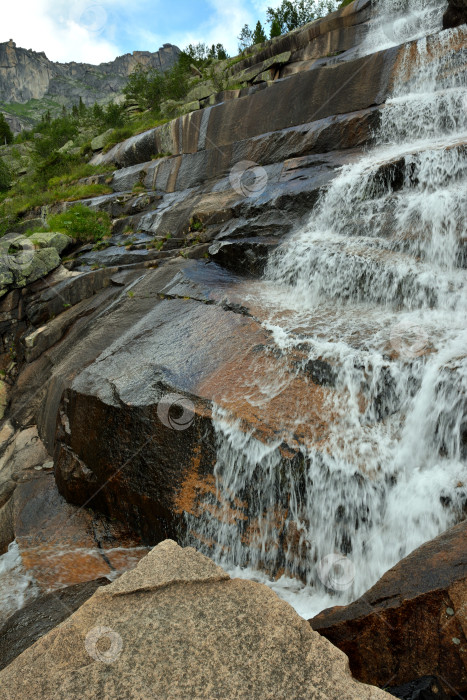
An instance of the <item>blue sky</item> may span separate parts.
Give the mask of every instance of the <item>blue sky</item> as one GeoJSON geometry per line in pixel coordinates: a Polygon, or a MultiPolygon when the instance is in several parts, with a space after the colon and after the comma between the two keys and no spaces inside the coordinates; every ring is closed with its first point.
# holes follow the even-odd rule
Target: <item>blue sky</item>
{"type": "Polygon", "coordinates": [[[23,0],[17,5],[9,2],[2,9],[2,20],[0,28],[0,41],[7,41],[11,38],[21,47],[45,52],[50,59],[56,61],[80,61],[95,63],[112,60],[118,55],[136,50],[156,51],[163,43],[173,43],[183,48],[189,43],[205,42],[209,44],[221,42],[233,56],[237,51],[237,37],[244,23],[252,25],[259,19],[264,20],[267,6],[277,7],[281,0],[70,0],[23,0]]]}

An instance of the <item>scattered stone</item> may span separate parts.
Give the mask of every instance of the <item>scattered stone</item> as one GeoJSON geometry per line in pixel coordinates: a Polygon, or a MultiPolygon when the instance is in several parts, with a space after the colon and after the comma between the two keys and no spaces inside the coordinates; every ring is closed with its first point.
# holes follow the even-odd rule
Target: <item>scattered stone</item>
{"type": "Polygon", "coordinates": [[[73,149],[74,145],[74,144],[73,140],[70,140],[67,142],[60,148],[58,150],[59,153],[68,153],[73,149]]]}
{"type": "Polygon", "coordinates": [[[101,151],[105,146],[108,138],[114,129],[110,129],[105,132],[95,137],[91,142],[91,148],[94,152],[101,151]]]}

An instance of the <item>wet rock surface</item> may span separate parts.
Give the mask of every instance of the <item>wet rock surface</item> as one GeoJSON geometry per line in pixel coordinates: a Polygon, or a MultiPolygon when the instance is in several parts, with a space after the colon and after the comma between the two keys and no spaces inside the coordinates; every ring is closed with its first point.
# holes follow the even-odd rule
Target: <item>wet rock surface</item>
{"type": "Polygon", "coordinates": [[[345,656],[312,630],[293,610],[266,587],[252,582],[231,579],[223,570],[192,549],[182,549],[172,542],[162,542],[136,568],[110,585],[100,589],[73,615],[27,650],[0,673],[2,691],[6,699],[40,697],[46,700],[61,695],[71,699],[86,697],[171,697],[288,698],[344,696],[350,700],[379,700],[390,696],[378,689],[357,683],[350,676],[345,656]]]}
{"type": "Polygon", "coordinates": [[[443,18],[443,24],[444,28],[450,28],[459,26],[463,24],[467,23],[467,4],[466,0],[449,0],[449,4],[443,18]]]}
{"type": "Polygon", "coordinates": [[[370,682],[381,687],[406,684],[415,677],[430,675],[438,677],[448,696],[454,691],[462,696],[467,690],[467,665],[466,661],[467,639],[467,522],[464,521],[415,551],[386,573],[378,583],[358,600],[345,607],[336,607],[324,611],[310,621],[311,626],[349,655],[352,674],[363,682],[370,682]]]}
{"type": "Polygon", "coordinates": [[[89,598],[94,594],[98,587],[107,585],[111,582],[106,577],[71,586],[52,593],[41,596],[29,603],[10,617],[0,628],[0,670],[7,666],[26,649],[32,646],[35,642],[61,623],[71,615],[89,598]]]}
{"type": "MultiPolygon", "coordinates": [[[[366,465],[383,434],[385,440],[401,407],[395,370],[421,361],[433,351],[431,340],[416,357],[407,358],[389,335],[397,314],[380,317],[385,288],[377,295],[379,277],[399,264],[410,270],[398,288],[398,305],[411,290],[420,259],[409,255],[411,231],[404,231],[396,251],[390,248],[395,199],[413,177],[417,152],[371,164],[373,175],[360,201],[390,193],[379,235],[360,241],[365,217],[351,222],[330,263],[331,283],[343,257],[357,261],[352,273],[340,286],[361,301],[365,293],[372,302],[350,308],[348,326],[341,305],[330,298],[317,315],[292,327],[287,352],[274,334],[276,288],[258,281],[270,256],[288,236],[310,222],[319,202],[341,172],[359,161],[380,127],[398,68],[417,47],[413,43],[355,59],[357,45],[364,37],[371,4],[358,0],[337,13],[267,45],[237,64],[247,86],[195,98],[196,110],[93,157],[93,163],[116,163],[112,194],[83,201],[85,206],[110,213],[113,234],[101,242],[72,247],[71,259],[59,265],[58,252],[66,242],[51,235],[38,242],[34,255],[51,263],[19,275],[10,264],[3,271],[0,310],[0,367],[4,373],[2,403],[11,422],[2,432],[7,450],[18,433],[36,429],[44,462],[10,456],[0,462],[0,552],[15,538],[25,567],[42,591],[115,574],[136,565],[146,548],[168,537],[191,541],[211,554],[217,543],[199,526],[207,517],[215,532],[236,527],[244,550],[261,549],[261,519],[273,524],[266,555],[280,543],[279,555],[260,567],[278,579],[294,559],[293,576],[307,581],[315,532],[299,509],[296,521],[311,532],[308,542],[289,514],[306,491],[310,461],[323,465],[331,451],[330,432],[336,425],[346,439],[349,423],[332,408],[348,405],[341,370],[346,357],[311,357],[308,339],[346,343],[347,371],[362,379],[355,392],[352,417],[363,427],[365,453],[348,452],[352,469],[335,477],[337,493],[362,487],[362,503],[346,510],[339,497],[328,507],[329,522],[358,534],[370,522],[366,497],[380,487],[379,466],[372,472],[366,465]],[[276,444],[278,480],[270,503],[263,507],[257,469],[237,497],[216,471],[219,413],[224,410],[261,453],[276,444]],[[381,364],[375,367],[368,352],[377,333],[385,337],[381,364]],[[355,333],[351,326],[356,316],[365,318],[355,333]],[[264,284],[275,302],[265,301],[264,284]]],[[[146,631],[156,629],[166,637],[172,631],[153,616],[133,636],[129,609],[117,607],[128,596],[133,612],[157,589],[163,611],[181,600],[169,587],[182,585],[184,594],[172,649],[195,665],[191,671],[150,680],[170,697],[193,697],[194,680],[213,648],[187,646],[186,634],[210,634],[193,611],[206,609],[224,623],[219,648],[231,632],[244,645],[228,647],[237,659],[258,648],[269,669],[257,673],[247,658],[248,690],[265,687],[264,697],[303,697],[304,689],[313,697],[385,697],[381,692],[354,686],[335,651],[328,657],[329,644],[302,625],[273,597],[257,598],[274,609],[261,631],[246,637],[234,624],[256,584],[234,581],[215,568],[215,582],[235,589],[236,605],[216,589],[208,602],[199,586],[212,585],[202,577],[203,565],[190,577],[193,558],[182,564],[178,548],[159,549],[154,584],[151,566],[141,565],[135,579],[121,578],[110,595],[112,614],[85,605],[79,634],[72,638],[70,620],[39,642],[8,668],[8,693],[15,697],[85,694],[90,686],[95,697],[145,697],[149,692],[134,681],[134,642],[138,662],[168,653],[146,631]],[[108,675],[86,655],[84,641],[92,625],[112,624],[123,613],[115,628],[131,651],[108,675]],[[288,659],[272,675],[268,629],[288,659]],[[53,658],[49,672],[36,670],[44,652],[53,658]],[[310,638],[320,651],[307,653],[310,638]],[[163,567],[178,581],[162,576],[163,567]]],[[[312,622],[347,652],[357,678],[379,685],[400,685],[426,674],[441,675],[462,694],[465,686],[465,530],[458,529],[402,562],[353,607],[323,613],[312,622]]],[[[229,659],[221,658],[215,673],[210,659],[200,692],[240,698],[244,690],[229,659]]],[[[439,42],[435,35],[428,40],[428,51],[449,61],[449,39],[439,42]]],[[[331,546],[352,554],[353,540],[347,532],[331,546]]],[[[421,286],[434,306],[433,277],[426,274],[421,286]]],[[[461,363],[448,373],[450,386],[462,383],[461,363]]],[[[316,264],[309,276],[318,275],[325,260],[314,244],[316,264]]],[[[316,468],[308,494],[318,493],[321,472],[316,468]]],[[[465,458],[465,427],[460,421],[456,426],[465,458]]],[[[247,603],[248,622],[263,615],[247,603]]],[[[387,481],[396,486],[397,478],[388,472],[387,481]]],[[[416,694],[423,686],[400,691],[416,694]]],[[[458,484],[460,502],[465,483],[458,484]]]]}
{"type": "Polygon", "coordinates": [[[427,676],[399,687],[392,687],[386,690],[389,694],[402,700],[449,700],[449,696],[444,691],[440,682],[434,677],[427,676]]]}

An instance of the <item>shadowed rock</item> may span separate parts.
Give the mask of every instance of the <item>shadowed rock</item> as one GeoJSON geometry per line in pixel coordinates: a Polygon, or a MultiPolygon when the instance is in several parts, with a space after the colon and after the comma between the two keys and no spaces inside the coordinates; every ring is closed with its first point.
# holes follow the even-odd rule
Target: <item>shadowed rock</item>
{"type": "Polygon", "coordinates": [[[467,22],[467,0],[449,0],[449,5],[443,17],[443,26],[445,29],[459,26],[467,22]]]}
{"type": "Polygon", "coordinates": [[[56,592],[42,596],[28,604],[22,609],[13,614],[0,629],[0,670],[7,666],[26,649],[76,611],[96,590],[100,586],[109,585],[109,579],[101,578],[92,581],[68,587],[56,592]]]}

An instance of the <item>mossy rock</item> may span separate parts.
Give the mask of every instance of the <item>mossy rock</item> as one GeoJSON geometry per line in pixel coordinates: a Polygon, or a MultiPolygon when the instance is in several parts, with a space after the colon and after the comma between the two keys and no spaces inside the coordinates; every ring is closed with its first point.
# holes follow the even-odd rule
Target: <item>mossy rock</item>
{"type": "Polygon", "coordinates": [[[49,247],[37,251],[25,250],[12,257],[14,266],[13,270],[14,282],[13,286],[21,288],[44,277],[60,265],[60,256],[58,252],[55,248],[49,247]]]}
{"type": "Polygon", "coordinates": [[[55,248],[60,255],[72,242],[72,239],[64,233],[56,232],[42,232],[40,233],[32,234],[31,239],[36,247],[40,249],[49,248],[55,248]]]}
{"type": "Polygon", "coordinates": [[[186,97],[186,99],[189,103],[201,100],[208,97],[213,94],[217,91],[212,81],[207,81],[207,82],[199,84],[189,91],[186,97]]]}
{"type": "Polygon", "coordinates": [[[113,129],[110,129],[105,132],[97,136],[91,140],[91,148],[93,152],[102,150],[105,146],[110,135],[113,131],[113,129]]]}
{"type": "Polygon", "coordinates": [[[191,112],[196,111],[200,109],[200,104],[199,100],[197,100],[184,104],[179,108],[180,114],[187,114],[191,112]]]}

